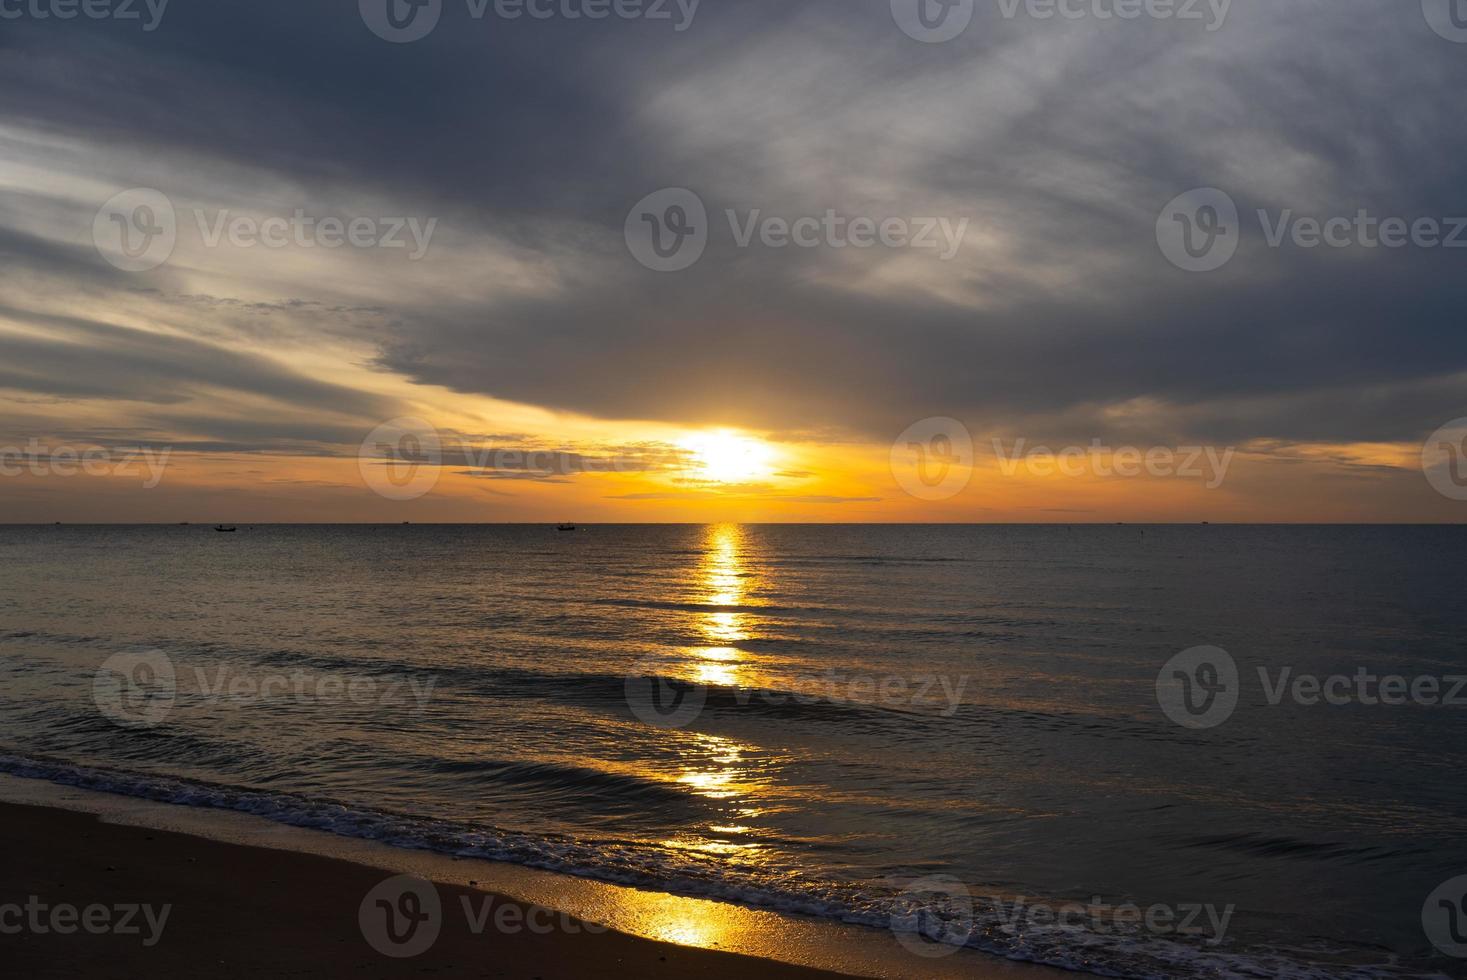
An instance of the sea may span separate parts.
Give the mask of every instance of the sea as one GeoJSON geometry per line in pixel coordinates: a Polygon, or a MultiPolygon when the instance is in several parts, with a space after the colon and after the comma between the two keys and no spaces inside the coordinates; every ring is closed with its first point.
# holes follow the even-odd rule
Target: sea
{"type": "Polygon", "coordinates": [[[654,525],[638,526],[240,526],[236,532],[181,526],[0,526],[0,772],[196,807],[244,811],[296,826],[867,926],[911,947],[912,975],[956,945],[1108,977],[1467,977],[1467,761],[1467,527],[654,525]]]}

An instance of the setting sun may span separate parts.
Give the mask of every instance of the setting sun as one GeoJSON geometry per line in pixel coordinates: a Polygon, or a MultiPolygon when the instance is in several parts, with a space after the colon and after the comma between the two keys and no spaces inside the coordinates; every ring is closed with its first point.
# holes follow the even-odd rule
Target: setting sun
{"type": "Polygon", "coordinates": [[[771,446],[756,439],[725,430],[695,434],[680,441],[680,445],[692,454],[695,474],[699,479],[720,483],[744,483],[767,478],[772,475],[772,465],[775,453],[771,446]]]}

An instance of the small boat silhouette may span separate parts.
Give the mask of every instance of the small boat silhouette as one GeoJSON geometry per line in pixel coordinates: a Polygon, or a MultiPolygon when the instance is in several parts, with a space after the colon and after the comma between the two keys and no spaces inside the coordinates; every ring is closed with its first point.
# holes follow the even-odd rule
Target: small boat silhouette
{"type": "Polygon", "coordinates": [[[233,526],[216,525],[215,530],[216,532],[231,533],[236,532],[237,528],[233,526]]]}
{"type": "Polygon", "coordinates": [[[563,523],[558,525],[557,530],[562,532],[571,531],[577,531],[577,526],[573,523],[563,523]]]}

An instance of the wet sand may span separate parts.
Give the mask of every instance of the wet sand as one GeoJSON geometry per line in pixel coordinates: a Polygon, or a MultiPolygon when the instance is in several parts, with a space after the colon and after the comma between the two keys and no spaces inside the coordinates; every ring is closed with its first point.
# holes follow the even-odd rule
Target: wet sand
{"type": "Polygon", "coordinates": [[[145,801],[5,775],[0,781],[0,958],[14,975],[34,977],[254,977],[259,975],[382,978],[415,976],[558,978],[648,976],[796,978],[847,976],[1057,980],[1072,974],[964,950],[934,959],[915,956],[882,931],[603,883],[494,862],[466,860],[280,825],[256,816],[145,801]],[[394,908],[399,939],[409,933],[404,924],[422,905],[404,903],[400,875],[415,877],[414,889],[438,904],[436,935],[421,951],[387,937],[386,907],[394,908]],[[129,932],[88,930],[86,922],[124,924],[129,932]]]}
{"type": "Polygon", "coordinates": [[[386,877],[380,870],[330,858],[223,843],[164,831],[102,823],[94,815],[0,803],[0,839],[5,840],[5,859],[0,864],[0,906],[23,906],[0,915],[0,927],[8,931],[24,920],[20,934],[0,934],[7,974],[19,977],[212,977],[309,976],[342,977],[609,977],[613,976],[815,978],[837,974],[732,954],[642,939],[610,931],[590,932],[578,920],[541,910],[534,931],[525,926],[526,905],[472,888],[439,883],[443,927],[429,949],[412,958],[392,958],[372,948],[357,920],[364,897],[386,877]],[[103,911],[87,911],[96,905],[105,909],[109,924],[137,931],[126,935],[88,932],[86,916],[99,928],[103,911]],[[485,931],[475,935],[462,904],[466,898],[477,914],[491,898],[485,931]],[[496,919],[516,931],[506,935],[495,928],[496,919]],[[147,906],[151,914],[125,912],[133,906],[147,906]],[[77,908],[74,918],[57,908],[77,908]]]}

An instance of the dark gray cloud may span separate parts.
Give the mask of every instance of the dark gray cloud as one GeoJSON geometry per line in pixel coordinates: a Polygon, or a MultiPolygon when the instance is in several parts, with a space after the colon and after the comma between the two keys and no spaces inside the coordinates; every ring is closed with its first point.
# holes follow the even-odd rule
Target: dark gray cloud
{"type": "MultiPolygon", "coordinates": [[[[57,341],[5,336],[0,385],[32,394],[166,401],[208,384],[361,415],[384,408],[366,396],[219,350],[215,341],[259,329],[239,317],[278,314],[299,334],[355,338],[377,350],[375,366],[425,384],[606,417],[749,424],[780,431],[828,428],[888,437],[915,419],[939,414],[1037,437],[1316,441],[1412,440],[1467,409],[1466,249],[1270,248],[1254,214],[1467,217],[1467,133],[1460,125],[1460,93],[1467,90],[1467,48],[1434,35],[1415,4],[1362,0],[1235,0],[1220,30],[1179,23],[1010,19],[984,0],[968,33],[946,44],[920,45],[896,29],[886,0],[704,2],[688,31],[645,22],[474,21],[452,0],[433,35],[414,44],[386,45],[363,26],[353,3],[174,2],[155,33],[111,23],[8,23],[0,43],[0,124],[111,150],[94,175],[117,186],[250,187],[269,174],[274,199],[307,202],[366,196],[442,217],[443,243],[418,266],[362,267],[363,295],[232,297],[212,284],[206,301],[177,268],[132,281],[77,244],[34,232],[46,190],[1,212],[35,220],[0,228],[0,256],[98,292],[151,283],[161,302],[198,318],[198,342],[43,315],[32,295],[14,316],[57,333],[57,341]],[[951,262],[911,250],[736,247],[723,210],[796,218],[833,209],[847,216],[968,219],[968,239],[951,262]],[[1201,185],[1227,189],[1245,215],[1239,256],[1217,273],[1185,274],[1161,257],[1153,232],[1160,209],[1176,194],[1201,185]],[[638,266],[621,242],[626,212],[648,192],[672,186],[692,188],[709,207],[713,241],[693,269],[665,275],[638,266]]],[[[225,442],[251,441],[217,418],[208,432],[225,442]]]]}

